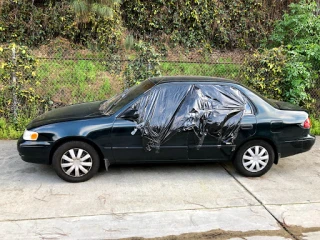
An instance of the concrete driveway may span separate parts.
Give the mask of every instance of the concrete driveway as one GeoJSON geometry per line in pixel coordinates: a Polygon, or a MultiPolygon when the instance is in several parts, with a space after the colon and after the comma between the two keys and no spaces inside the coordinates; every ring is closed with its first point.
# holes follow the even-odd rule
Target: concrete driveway
{"type": "Polygon", "coordinates": [[[310,239],[320,239],[320,143],[318,139],[312,150],[306,153],[287,158],[281,159],[278,165],[274,165],[270,172],[261,178],[245,178],[236,173],[231,164],[188,164],[133,166],[111,166],[108,172],[101,172],[88,182],[77,184],[70,184],[59,179],[50,166],[38,165],[23,162],[18,155],[15,141],[0,141],[0,239],[117,239],[122,238],[195,239],[310,239]],[[167,237],[173,234],[177,237],[167,237]]]}

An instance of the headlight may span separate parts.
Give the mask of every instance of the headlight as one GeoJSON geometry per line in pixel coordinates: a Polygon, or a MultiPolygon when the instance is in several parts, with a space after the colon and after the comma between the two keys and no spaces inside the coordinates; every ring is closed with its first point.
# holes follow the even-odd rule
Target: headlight
{"type": "Polygon", "coordinates": [[[25,130],[23,135],[23,139],[26,140],[37,140],[38,138],[38,133],[36,132],[25,130]]]}

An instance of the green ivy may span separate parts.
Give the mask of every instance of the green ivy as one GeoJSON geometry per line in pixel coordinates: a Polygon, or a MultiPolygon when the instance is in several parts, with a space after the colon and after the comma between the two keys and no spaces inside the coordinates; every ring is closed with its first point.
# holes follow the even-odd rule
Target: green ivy
{"type": "Polygon", "coordinates": [[[13,1],[5,1],[2,5],[0,20],[0,42],[5,43],[14,42],[20,45],[25,45],[30,47],[37,46],[44,43],[58,35],[65,30],[64,27],[66,20],[70,21],[72,17],[72,13],[70,12],[70,8],[65,2],[57,3],[55,6],[49,5],[44,8],[36,7],[31,1],[23,0],[15,0],[13,1]]]}
{"type": "Polygon", "coordinates": [[[81,44],[91,49],[106,50],[113,52],[117,51],[121,45],[120,40],[123,33],[119,4],[115,5],[113,14],[109,17],[104,17],[94,12],[87,13],[86,21],[77,22],[77,16],[70,4],[70,1],[64,0],[52,3],[50,2],[41,7],[38,7],[32,4],[32,1],[24,0],[16,0],[14,1],[5,1],[2,6],[0,20],[0,43],[14,42],[20,45],[25,45],[31,47],[36,47],[43,44],[56,37],[60,36],[68,39],[77,44],[81,44]]]}
{"type": "Polygon", "coordinates": [[[160,71],[160,62],[161,54],[157,53],[153,47],[148,43],[142,42],[144,41],[140,41],[134,44],[134,48],[136,51],[137,55],[134,59],[130,61],[124,72],[124,76],[128,86],[129,87],[139,83],[151,77],[160,76],[161,72],[160,71]]]}
{"type": "Polygon", "coordinates": [[[23,46],[19,46],[15,44],[10,44],[9,46],[5,46],[0,47],[0,118],[3,118],[15,124],[17,128],[25,127],[18,121],[22,115],[24,119],[29,119],[34,117],[38,114],[38,110],[45,107],[45,99],[40,96],[36,90],[40,88],[40,83],[37,77],[36,68],[38,63],[32,55],[30,55],[28,48],[23,46]]]}
{"type": "Polygon", "coordinates": [[[203,46],[208,43],[213,48],[247,48],[257,47],[261,39],[266,38],[273,23],[273,19],[268,15],[262,1],[250,0],[227,0],[223,1],[201,0],[159,0],[155,1],[143,0],[124,0],[122,6],[122,14],[125,24],[132,33],[141,38],[157,42],[168,41],[174,44],[181,44],[188,48],[203,46]]]}

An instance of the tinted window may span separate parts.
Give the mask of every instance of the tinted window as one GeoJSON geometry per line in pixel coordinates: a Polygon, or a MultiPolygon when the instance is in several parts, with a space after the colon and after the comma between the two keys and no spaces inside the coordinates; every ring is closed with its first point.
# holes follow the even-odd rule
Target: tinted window
{"type": "Polygon", "coordinates": [[[245,106],[245,110],[244,114],[247,115],[253,114],[253,111],[251,106],[249,102],[247,101],[246,105],[245,106]]]}
{"type": "Polygon", "coordinates": [[[139,96],[154,86],[155,84],[149,80],[145,80],[145,81],[126,90],[122,93],[118,95],[115,96],[107,101],[103,102],[100,107],[100,110],[105,111],[103,112],[107,115],[112,115],[126,105],[139,96]]]}
{"type": "Polygon", "coordinates": [[[245,86],[241,84],[240,85],[249,90],[262,99],[269,104],[275,108],[279,109],[279,105],[278,107],[276,103],[275,105],[275,101],[274,103],[273,100],[267,98],[262,95],[258,92],[251,88],[247,86],[245,86]]]}

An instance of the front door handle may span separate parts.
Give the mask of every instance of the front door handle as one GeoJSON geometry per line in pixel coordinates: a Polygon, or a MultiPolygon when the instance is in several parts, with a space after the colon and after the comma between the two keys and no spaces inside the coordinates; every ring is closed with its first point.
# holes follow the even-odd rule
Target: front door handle
{"type": "Polygon", "coordinates": [[[253,129],[253,124],[242,124],[241,127],[242,130],[249,130],[253,129]]]}

